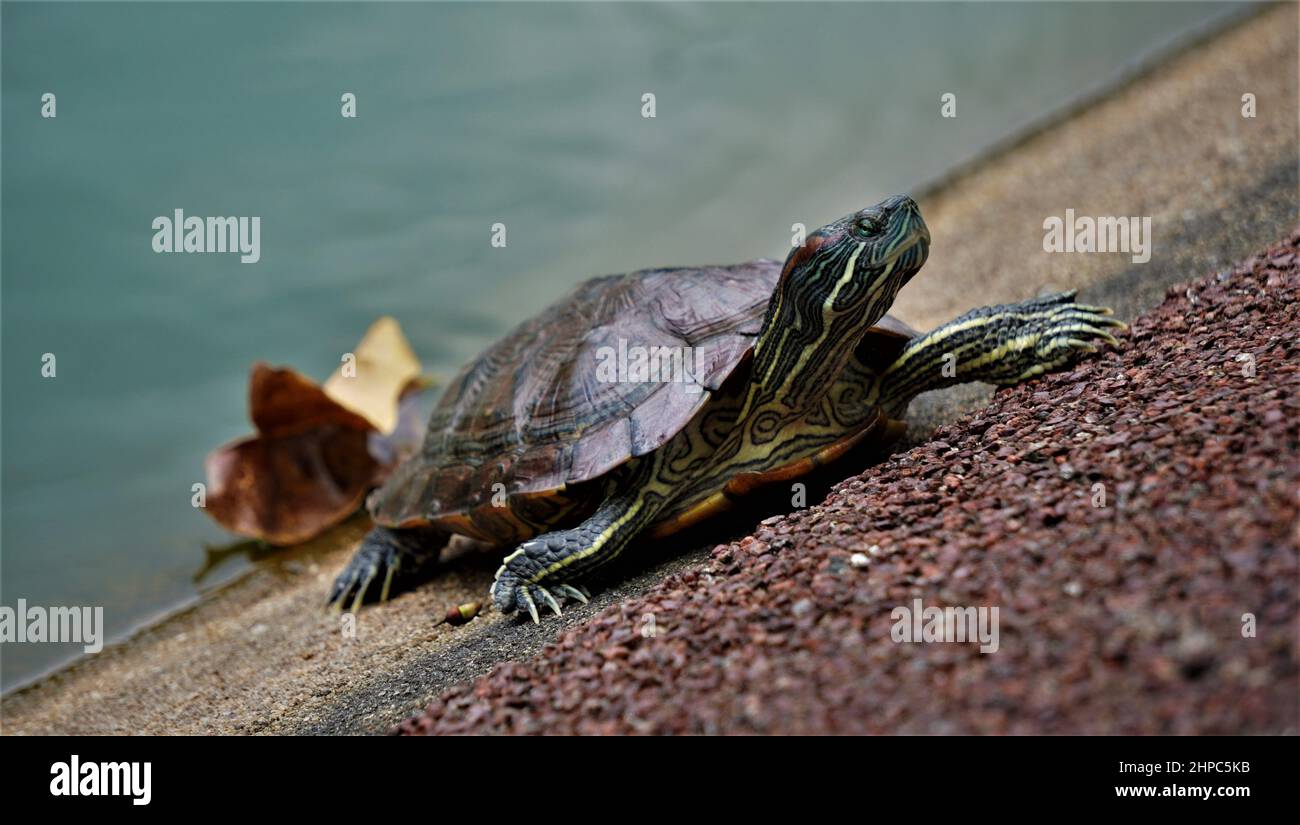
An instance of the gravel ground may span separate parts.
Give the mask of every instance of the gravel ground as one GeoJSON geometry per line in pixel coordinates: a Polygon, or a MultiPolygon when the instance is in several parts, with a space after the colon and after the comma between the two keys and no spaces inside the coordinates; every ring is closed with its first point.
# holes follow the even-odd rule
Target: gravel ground
{"type": "Polygon", "coordinates": [[[418,733],[1297,733],[1297,559],[1300,543],[1300,233],[1232,269],[1169,290],[1165,302],[1137,320],[1121,345],[1062,373],[996,394],[992,406],[938,432],[934,439],[836,486],[823,505],[766,521],[754,535],[716,548],[703,568],[688,570],[564,633],[533,660],[496,666],[488,675],[444,694],[399,730],[418,733]],[[920,598],[926,606],[998,606],[1000,619],[999,650],[981,654],[976,643],[908,644],[891,640],[892,610],[920,598]],[[1256,631],[1246,634],[1243,614],[1253,614],[1256,631]]]}

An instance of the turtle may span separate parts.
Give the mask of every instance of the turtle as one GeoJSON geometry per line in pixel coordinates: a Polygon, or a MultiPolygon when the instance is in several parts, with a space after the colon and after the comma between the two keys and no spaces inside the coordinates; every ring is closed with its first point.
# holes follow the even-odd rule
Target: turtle
{"type": "Polygon", "coordinates": [[[1062,367],[1124,328],[1108,308],[1079,304],[1074,291],[975,309],[923,335],[887,313],[896,295],[928,259],[931,235],[914,199],[901,194],[836,220],[811,233],[781,261],[762,259],[736,265],[657,269],[593,278],[505,336],[460,370],[433,410],[420,451],[398,466],[366,502],[375,524],[332,585],[327,604],[355,611],[364,602],[383,600],[428,578],[453,533],[508,550],[489,590],[490,603],[503,613],[520,612],[539,622],[539,605],[559,615],[566,600],[588,601],[593,573],[616,558],[639,536],[664,537],[720,512],[760,486],[796,479],[865,443],[886,444],[901,435],[907,407],[919,393],[968,382],[1012,385],[1062,367]]]}

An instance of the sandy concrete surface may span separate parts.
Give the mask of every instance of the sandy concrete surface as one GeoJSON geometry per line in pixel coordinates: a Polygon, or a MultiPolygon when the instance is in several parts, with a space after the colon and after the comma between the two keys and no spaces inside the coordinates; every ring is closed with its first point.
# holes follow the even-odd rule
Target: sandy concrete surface
{"type": "MultiPolygon", "coordinates": [[[[1220,269],[1287,234],[1297,214],[1297,8],[1286,4],[1266,11],[1143,75],[1113,95],[955,177],[920,199],[935,240],[930,262],[896,304],[897,313],[920,328],[940,323],[976,304],[1023,298],[1046,288],[1081,286],[1084,299],[1110,303],[1125,318],[1158,304],[1167,285],[1220,269]],[[1155,248],[1150,263],[1135,266],[1123,255],[1049,255],[1042,252],[1042,220],[1070,208],[1087,215],[1151,215],[1155,248]],[[1260,116],[1242,120],[1240,97],[1245,91],[1257,95],[1260,116]]],[[[499,559],[467,549],[447,563],[445,576],[390,603],[361,612],[354,636],[345,634],[340,618],[320,610],[326,589],[366,527],[361,518],[304,547],[264,560],[249,576],[125,642],[2,698],[0,724],[4,733],[189,733],[382,732],[455,686],[486,673],[499,662],[533,657],[558,634],[676,574],[699,574],[716,543],[748,532],[769,512],[758,502],[752,510],[697,533],[637,549],[637,563],[587,605],[536,627],[490,613],[462,627],[433,624],[449,606],[483,596],[499,559]]],[[[922,399],[914,408],[913,440],[987,402],[987,390],[965,388],[922,399]]],[[[841,479],[861,471],[860,463],[839,472],[841,479]]]]}

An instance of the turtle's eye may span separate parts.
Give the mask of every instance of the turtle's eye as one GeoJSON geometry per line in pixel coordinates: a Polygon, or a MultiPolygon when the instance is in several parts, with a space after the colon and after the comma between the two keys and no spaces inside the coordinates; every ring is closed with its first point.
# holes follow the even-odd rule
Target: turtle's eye
{"type": "Polygon", "coordinates": [[[863,216],[856,220],[855,225],[858,231],[866,235],[873,235],[879,232],[882,226],[882,222],[877,218],[869,216],[863,216]]]}

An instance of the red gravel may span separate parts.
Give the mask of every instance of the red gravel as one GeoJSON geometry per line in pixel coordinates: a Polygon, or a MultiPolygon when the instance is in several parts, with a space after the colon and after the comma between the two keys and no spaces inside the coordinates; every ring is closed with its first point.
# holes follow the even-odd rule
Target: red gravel
{"type": "Polygon", "coordinates": [[[535,660],[500,665],[483,678],[449,691],[398,730],[415,733],[1298,733],[1297,555],[1300,542],[1300,246],[1299,234],[1231,270],[1169,291],[1166,302],[1137,321],[1123,343],[1063,373],[998,393],[992,406],[936,433],[933,440],[838,485],[823,504],[763,523],[753,536],[715,549],[704,569],[687,571],[563,634],[535,660]],[[999,606],[1000,650],[982,655],[974,643],[907,644],[891,641],[891,611],[918,598],[933,606],[999,606]],[[1242,636],[1245,613],[1255,616],[1256,637],[1242,636]],[[643,637],[644,615],[653,613],[657,634],[643,637]],[[1105,485],[1106,507],[1094,507],[1095,485],[1105,485]]]}

